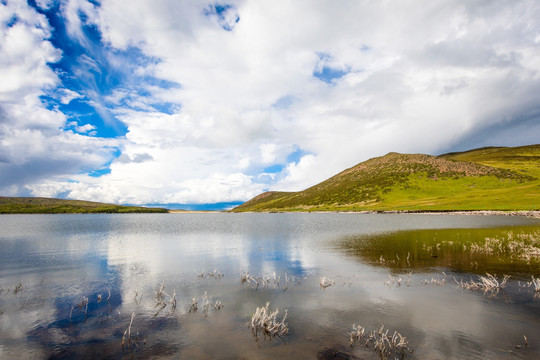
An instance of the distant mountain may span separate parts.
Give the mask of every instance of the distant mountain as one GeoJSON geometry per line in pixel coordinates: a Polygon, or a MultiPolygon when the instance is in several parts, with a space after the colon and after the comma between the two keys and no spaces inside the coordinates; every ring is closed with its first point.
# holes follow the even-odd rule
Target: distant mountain
{"type": "Polygon", "coordinates": [[[271,211],[382,211],[401,210],[424,211],[467,210],[540,210],[540,144],[520,147],[492,147],[435,156],[420,154],[408,154],[390,153],[384,156],[370,159],[340,173],[314,186],[300,192],[266,192],[233,209],[234,212],[271,211]]]}
{"type": "Polygon", "coordinates": [[[76,200],[69,200],[48,198],[36,197],[0,197],[0,214],[18,214],[27,213],[25,214],[35,213],[49,214],[56,213],[167,213],[168,209],[158,208],[151,208],[132,206],[127,206],[76,200]]]}

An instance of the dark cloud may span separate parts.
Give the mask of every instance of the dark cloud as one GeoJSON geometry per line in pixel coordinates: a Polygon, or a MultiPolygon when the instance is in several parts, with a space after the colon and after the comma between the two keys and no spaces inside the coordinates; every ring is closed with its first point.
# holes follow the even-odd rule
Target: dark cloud
{"type": "Polygon", "coordinates": [[[518,53],[514,51],[506,51],[498,52],[492,47],[479,39],[475,39],[475,41],[454,39],[447,41],[443,41],[428,45],[422,54],[421,61],[429,66],[473,67],[505,67],[518,65],[522,56],[518,53]]]}
{"type": "Polygon", "coordinates": [[[491,146],[519,146],[536,144],[540,144],[540,106],[513,117],[479,126],[469,132],[455,144],[451,147],[442,151],[442,153],[457,151],[464,151],[476,148],[491,146]]]}
{"type": "Polygon", "coordinates": [[[122,163],[141,163],[154,160],[154,159],[150,154],[146,153],[137,153],[139,154],[134,154],[132,158],[126,154],[122,154],[119,158],[118,156],[117,162],[122,163]]]}

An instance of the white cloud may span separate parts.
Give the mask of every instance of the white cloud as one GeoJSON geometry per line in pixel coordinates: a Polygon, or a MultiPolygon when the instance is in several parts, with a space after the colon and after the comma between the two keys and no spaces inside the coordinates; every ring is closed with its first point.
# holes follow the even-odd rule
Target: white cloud
{"type": "MultiPolygon", "coordinates": [[[[524,125],[539,121],[537,95],[540,89],[540,51],[537,44],[540,31],[540,4],[528,1],[477,2],[445,0],[433,2],[403,1],[395,3],[363,1],[334,2],[241,0],[230,2],[231,7],[221,15],[204,2],[164,0],[120,0],[101,3],[99,8],[84,0],[70,0],[63,8],[70,34],[86,44],[79,13],[86,13],[86,21],[99,27],[107,48],[122,50],[137,48],[153,62],[137,64],[136,76],[154,77],[179,85],[175,87],[138,84],[148,90],[143,93],[124,83],[96,107],[102,112],[110,110],[129,128],[120,157],[112,163],[110,174],[98,178],[70,176],[76,183],[51,180],[58,192],[71,191],[70,196],[120,202],[213,202],[229,200],[246,200],[269,185],[272,189],[297,190],[313,185],[360,161],[392,151],[437,153],[470,145],[519,145],[532,138],[524,125]],[[344,72],[327,84],[312,75],[323,72],[325,67],[344,72]],[[280,175],[261,176],[263,169],[276,163],[286,167],[280,175]],[[297,163],[287,159],[288,154],[298,148],[307,153],[297,163]],[[160,112],[158,104],[173,104],[167,112],[160,112]],[[257,182],[263,177],[277,182],[264,185],[257,182]],[[142,161],[135,161],[137,154],[147,154],[142,161]]],[[[57,61],[60,55],[46,40],[50,31],[44,18],[36,15],[32,26],[4,28],[2,51],[15,57],[5,75],[16,74],[0,87],[0,100],[14,104],[8,111],[11,119],[19,106],[19,116],[29,109],[40,108],[40,115],[30,116],[25,124],[46,124],[49,130],[66,120],[59,111],[42,109],[36,97],[45,89],[60,85],[46,63],[57,61]],[[32,93],[28,100],[19,100],[32,93]]],[[[100,71],[98,63],[87,57],[85,66],[100,71]]],[[[111,157],[102,156],[102,167],[111,157]]],[[[72,100],[66,92],[64,102],[72,100]]]]}
{"type": "Polygon", "coordinates": [[[87,124],[80,126],[76,126],[75,129],[77,132],[82,133],[92,133],[92,129],[93,131],[96,127],[94,125],[88,124],[87,124]]]}
{"type": "Polygon", "coordinates": [[[75,99],[79,99],[83,97],[82,95],[74,91],[67,89],[62,89],[60,92],[60,96],[61,96],[60,100],[62,104],[66,105],[70,103],[71,101],[75,99]]]}
{"type": "Polygon", "coordinates": [[[47,10],[51,8],[54,3],[54,0],[36,0],[36,4],[43,10],[47,10]]]}
{"type": "MultiPolygon", "coordinates": [[[[66,124],[66,115],[56,109],[48,109],[39,98],[60,85],[60,80],[48,64],[60,61],[61,52],[53,47],[49,40],[52,31],[45,17],[30,8],[22,2],[10,1],[0,6],[0,80],[0,148],[0,192],[16,195],[32,193],[31,187],[37,184],[46,184],[57,179],[64,179],[83,171],[89,171],[112,159],[113,147],[121,145],[118,140],[95,139],[62,130],[66,124]]],[[[83,126],[85,133],[91,129],[83,126]]],[[[66,95],[74,95],[67,91],[66,95]]]]}
{"type": "Polygon", "coordinates": [[[261,155],[261,159],[263,163],[271,163],[275,161],[276,159],[276,155],[277,145],[272,143],[268,144],[264,144],[260,145],[261,155]]]}
{"type": "Polygon", "coordinates": [[[50,36],[50,29],[44,16],[38,14],[17,2],[10,2],[0,8],[0,80],[0,102],[14,104],[41,93],[42,89],[51,88],[58,84],[58,79],[55,73],[46,64],[60,60],[60,52],[52,46],[50,42],[44,40],[50,36]]]}
{"type": "Polygon", "coordinates": [[[313,185],[313,179],[324,180],[320,178],[320,170],[318,166],[317,158],[313,155],[309,154],[302,157],[298,163],[291,163],[287,165],[286,172],[286,177],[277,185],[276,185],[274,190],[289,191],[297,191],[302,190],[312,185],[313,185]]]}

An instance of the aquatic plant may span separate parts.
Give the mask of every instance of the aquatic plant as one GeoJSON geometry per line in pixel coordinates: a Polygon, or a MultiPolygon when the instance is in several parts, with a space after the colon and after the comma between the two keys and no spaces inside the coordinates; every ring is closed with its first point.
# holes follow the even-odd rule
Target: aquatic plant
{"type": "Polygon", "coordinates": [[[87,297],[82,297],[81,302],[76,304],[72,306],[70,313],[70,319],[71,321],[73,311],[76,306],[80,311],[84,313],[85,316],[84,319],[86,322],[88,311],[88,303],[89,301],[87,297]]]}
{"type": "MultiPolygon", "coordinates": [[[[155,298],[157,302],[155,308],[159,308],[153,317],[157,317],[162,310],[168,305],[170,305],[171,309],[168,315],[172,315],[175,311],[177,306],[176,293],[174,289],[172,296],[165,292],[165,286],[164,282],[162,282],[159,289],[155,293],[155,298]]],[[[136,294],[135,299],[137,303],[137,292],[136,294]]],[[[141,297],[142,299],[142,294],[141,297]]]]}
{"type": "Polygon", "coordinates": [[[219,310],[223,308],[223,305],[220,300],[212,301],[212,297],[209,297],[206,292],[203,294],[202,312],[206,318],[208,316],[208,312],[212,309],[219,310]]]}
{"type": "Polygon", "coordinates": [[[408,272],[410,273],[407,273],[407,278],[406,285],[408,288],[411,284],[412,280],[412,272],[408,272]]]}
{"type": "Polygon", "coordinates": [[[192,298],[192,304],[191,302],[189,311],[190,313],[192,312],[196,312],[198,309],[198,303],[197,298],[192,298]]]}
{"type": "Polygon", "coordinates": [[[531,281],[526,282],[524,283],[520,283],[522,282],[518,281],[519,289],[524,288],[528,290],[531,289],[534,293],[534,298],[540,298],[540,278],[536,278],[533,276],[531,276],[531,281]]]}
{"type": "Polygon", "coordinates": [[[141,293],[139,297],[138,290],[135,290],[134,302],[138,305],[140,305],[140,304],[142,300],[143,294],[141,293]]]}
{"type": "Polygon", "coordinates": [[[248,272],[242,272],[241,275],[241,284],[243,285],[247,283],[248,288],[253,285],[257,291],[260,286],[264,289],[273,288],[277,288],[281,289],[285,291],[292,285],[296,283],[297,285],[301,284],[301,280],[297,279],[293,276],[288,276],[287,272],[283,276],[285,281],[281,282],[281,276],[276,274],[275,272],[271,274],[260,274],[256,276],[252,275],[248,272]]]}
{"type": "Polygon", "coordinates": [[[13,288],[13,290],[10,288],[7,289],[7,291],[2,287],[0,287],[0,294],[2,294],[5,290],[8,295],[10,291],[15,295],[19,293],[24,292],[26,291],[26,287],[21,283],[23,282],[18,282],[13,288]]]}
{"type": "Polygon", "coordinates": [[[124,346],[126,338],[127,335],[127,337],[128,347],[131,348],[131,342],[132,344],[131,335],[131,329],[135,315],[135,313],[132,313],[131,318],[129,325],[124,332],[121,345],[122,345],[122,349],[124,352],[124,346]]]}
{"type": "Polygon", "coordinates": [[[396,287],[400,287],[402,279],[399,277],[395,277],[389,274],[388,275],[389,280],[388,280],[383,284],[388,287],[392,287],[395,283],[396,287]]]}
{"type": "Polygon", "coordinates": [[[479,290],[485,293],[491,292],[492,293],[498,293],[498,291],[504,289],[508,280],[512,276],[508,275],[503,275],[503,279],[499,281],[496,276],[486,273],[486,276],[479,276],[479,281],[475,281],[471,279],[469,282],[463,282],[463,279],[459,282],[455,280],[458,285],[465,289],[470,290],[479,290]]]}
{"type": "Polygon", "coordinates": [[[288,312],[286,309],[281,321],[276,320],[279,313],[279,308],[272,312],[269,309],[270,303],[267,301],[266,306],[257,308],[250,321],[246,325],[251,328],[254,337],[258,342],[260,334],[262,334],[264,339],[268,338],[270,340],[276,336],[283,340],[282,337],[288,333],[289,329],[288,325],[285,321],[287,318],[288,312]]]}
{"type": "Polygon", "coordinates": [[[247,282],[249,284],[252,280],[255,281],[255,278],[248,272],[245,272],[241,273],[241,283],[242,285],[247,282]]]}
{"type": "Polygon", "coordinates": [[[517,351],[524,350],[528,349],[529,343],[528,345],[528,340],[526,335],[523,335],[523,340],[524,338],[523,344],[517,344],[510,347],[506,347],[502,349],[512,355],[517,355],[517,351]]]}
{"type": "Polygon", "coordinates": [[[421,281],[421,284],[424,285],[442,286],[446,285],[448,276],[447,275],[446,273],[442,272],[443,276],[444,277],[440,277],[438,274],[437,277],[431,277],[431,279],[425,279],[421,281]]]}
{"type": "Polygon", "coordinates": [[[19,282],[14,288],[13,292],[14,294],[18,294],[20,292],[24,290],[23,286],[21,282],[19,282]]]}
{"type": "Polygon", "coordinates": [[[211,277],[215,279],[219,279],[222,277],[224,277],[224,274],[219,271],[218,269],[214,269],[214,270],[210,272],[205,272],[207,271],[203,270],[200,272],[195,271],[196,276],[200,278],[204,279],[208,277],[211,277]]]}
{"type": "Polygon", "coordinates": [[[508,255],[515,259],[526,260],[529,264],[532,259],[538,260],[540,257],[540,235],[537,231],[531,234],[527,234],[508,232],[502,237],[486,237],[483,243],[472,243],[469,247],[471,253],[476,253],[492,255],[508,255]]]}
{"type": "Polygon", "coordinates": [[[378,353],[382,360],[391,357],[396,359],[399,358],[403,359],[408,353],[412,353],[413,351],[409,346],[408,340],[398,332],[396,330],[390,337],[388,328],[385,332],[383,324],[378,330],[374,330],[368,333],[364,327],[360,325],[353,324],[352,330],[350,332],[350,344],[352,348],[357,343],[362,342],[366,347],[371,348],[378,353]]]}
{"type": "MultiPolygon", "coordinates": [[[[208,296],[207,292],[205,291],[202,297],[202,312],[205,317],[209,316],[208,315],[209,311],[213,309],[217,311],[221,310],[224,306],[222,302],[218,300],[213,301],[212,297],[208,296]]],[[[199,309],[198,299],[193,297],[191,302],[189,312],[197,312],[199,309]]]]}
{"type": "Polygon", "coordinates": [[[133,347],[138,348],[140,343],[141,344],[145,344],[145,340],[140,340],[138,332],[133,338],[132,335],[132,327],[135,316],[135,315],[134,311],[131,316],[130,322],[123,335],[121,344],[122,348],[122,352],[125,353],[126,348],[126,346],[132,358],[133,356],[133,347]]]}
{"type": "Polygon", "coordinates": [[[335,285],[335,281],[325,277],[322,277],[320,280],[320,285],[323,290],[333,285],[335,285]]]}
{"type": "Polygon", "coordinates": [[[540,292],[540,278],[535,279],[534,276],[531,276],[532,280],[530,283],[534,288],[535,292],[540,292]]]}

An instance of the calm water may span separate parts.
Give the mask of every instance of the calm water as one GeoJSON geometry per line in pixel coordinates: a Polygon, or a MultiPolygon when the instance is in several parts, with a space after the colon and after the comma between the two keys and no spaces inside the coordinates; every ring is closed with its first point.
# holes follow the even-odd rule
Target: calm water
{"type": "Polygon", "coordinates": [[[407,359],[540,359],[540,297],[526,282],[540,275],[538,256],[522,256],[521,247],[509,252],[507,248],[494,249],[487,247],[497,238],[512,247],[517,239],[524,239],[526,246],[540,237],[540,222],[524,218],[503,216],[319,214],[118,214],[112,215],[0,215],[0,358],[66,358],[297,359],[379,359],[379,354],[373,348],[349,344],[349,332],[354,324],[362,324],[368,331],[383,327],[406,337],[413,352],[407,359]],[[279,308],[278,321],[287,308],[289,333],[281,338],[256,340],[247,324],[257,308],[270,302],[270,309],[279,308]],[[512,275],[503,291],[486,293],[461,288],[456,282],[474,280],[487,272],[512,275]],[[241,282],[241,273],[269,278],[258,286],[241,282]],[[320,282],[323,276],[335,284],[322,290],[320,282]],[[164,292],[162,306],[156,296],[162,283],[164,292]],[[198,305],[197,311],[191,311],[194,297],[198,305]],[[171,303],[175,294],[176,308],[171,303]]]}

